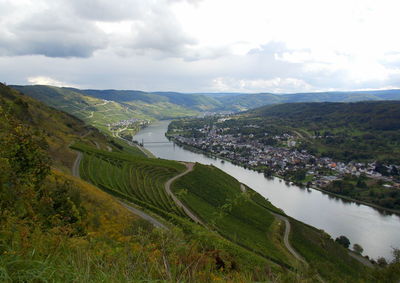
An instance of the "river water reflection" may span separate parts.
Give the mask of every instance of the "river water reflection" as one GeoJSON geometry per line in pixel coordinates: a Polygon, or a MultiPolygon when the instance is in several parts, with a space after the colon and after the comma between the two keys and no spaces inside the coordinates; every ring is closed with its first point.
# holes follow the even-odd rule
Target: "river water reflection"
{"type": "Polygon", "coordinates": [[[350,202],[322,193],[317,190],[300,188],[296,186],[288,185],[282,180],[278,178],[266,179],[264,175],[216,158],[212,158],[199,153],[195,153],[178,146],[168,140],[165,136],[169,121],[159,121],[142,130],[134,138],[140,142],[144,141],[144,146],[156,156],[161,158],[174,160],[198,162],[204,164],[212,164],[244,183],[268,199],[276,206],[284,210],[289,215],[303,222],[323,230],[335,238],[341,235],[347,236],[353,244],[358,242],[364,249],[364,253],[375,259],[381,256],[391,259],[392,247],[400,248],[400,217],[396,215],[386,215],[371,207],[350,202]]]}

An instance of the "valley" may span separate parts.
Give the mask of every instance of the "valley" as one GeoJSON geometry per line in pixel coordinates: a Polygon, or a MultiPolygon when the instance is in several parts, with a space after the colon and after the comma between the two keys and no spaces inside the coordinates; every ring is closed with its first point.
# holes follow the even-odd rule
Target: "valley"
{"type": "MultiPolygon", "coordinates": [[[[166,139],[164,135],[168,122],[160,122],[164,126],[149,140],[145,133],[152,133],[155,124],[151,124],[144,129],[136,128],[130,135],[139,131],[135,138],[144,142],[145,150],[133,142],[125,143],[119,130],[113,135],[102,127],[86,126],[83,122],[64,112],[60,112],[3,85],[1,103],[7,109],[1,121],[11,119],[37,131],[23,139],[34,140],[44,134],[45,140],[36,145],[42,148],[30,156],[28,148],[23,152],[34,162],[25,164],[5,146],[9,138],[20,134],[9,129],[1,134],[1,157],[12,167],[6,167],[1,176],[4,197],[10,193],[7,182],[12,179],[13,166],[32,166],[32,174],[24,177],[30,185],[21,207],[33,207],[31,209],[4,215],[1,233],[7,235],[14,220],[19,228],[18,237],[8,238],[13,244],[4,246],[7,254],[16,255],[19,260],[29,264],[35,260],[44,268],[61,270],[59,273],[40,273],[36,266],[12,269],[13,257],[6,257],[1,263],[6,277],[15,278],[29,272],[36,272],[51,280],[69,279],[91,281],[114,278],[118,281],[138,280],[148,278],[173,281],[190,280],[208,282],[213,278],[232,282],[263,281],[291,282],[295,279],[330,282],[352,282],[356,279],[369,282],[391,270],[374,271],[350,255],[348,249],[342,246],[327,233],[302,223],[287,215],[285,207],[278,208],[261,193],[253,191],[253,185],[241,180],[246,174],[227,173],[217,168],[222,165],[234,166],[214,158],[214,166],[208,165],[210,160],[180,149],[166,139]],[[50,181],[36,183],[40,170],[34,166],[43,166],[47,153],[55,163],[40,175],[50,181]],[[65,247],[62,254],[56,249],[45,252],[43,237],[52,240],[46,244],[51,247],[61,242],[65,247]],[[22,219],[39,219],[44,222],[35,230],[22,219]],[[26,245],[20,241],[25,234],[30,240],[40,235],[40,240],[26,245]],[[142,267],[128,272],[129,266],[139,261],[142,267]],[[62,262],[72,263],[71,273],[61,266],[62,262]],[[81,262],[78,258],[96,258],[95,262],[81,262]],[[83,265],[92,270],[90,274],[81,273],[83,265]],[[33,251],[39,251],[35,258],[26,256],[33,251]],[[85,182],[71,176],[81,177],[85,182]],[[64,215],[60,220],[57,213],[64,215]],[[163,140],[157,142],[159,135],[163,140]]],[[[113,122],[125,128],[138,118],[130,117],[113,122]]],[[[2,200],[1,204],[8,210],[14,204],[2,200]]],[[[24,192],[23,186],[17,181],[13,187],[24,192]]],[[[104,101],[96,107],[105,107],[113,103],[104,101]]],[[[96,117],[96,111],[92,111],[89,118],[96,117]]]]}

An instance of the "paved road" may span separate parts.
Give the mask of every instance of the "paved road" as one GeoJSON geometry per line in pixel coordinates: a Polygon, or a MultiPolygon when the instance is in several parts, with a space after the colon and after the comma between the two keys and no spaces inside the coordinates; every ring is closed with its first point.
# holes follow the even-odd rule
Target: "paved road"
{"type": "Polygon", "coordinates": [[[82,160],[83,155],[82,153],[78,151],[77,154],[77,156],[73,165],[72,170],[72,175],[78,178],[80,178],[79,169],[81,160],[82,160]]]}
{"type": "MultiPolygon", "coordinates": [[[[275,218],[280,220],[284,222],[285,224],[284,243],[289,252],[296,258],[300,261],[307,265],[307,263],[303,257],[292,247],[289,241],[289,237],[291,228],[290,222],[289,222],[288,218],[282,215],[277,214],[271,211],[270,212],[275,218]]],[[[241,191],[245,193],[246,189],[245,185],[241,183],[240,186],[241,191]]]]}
{"type": "Polygon", "coordinates": [[[165,184],[165,189],[168,195],[170,195],[173,200],[177,206],[182,208],[184,211],[193,221],[206,227],[206,225],[193,213],[174,195],[170,188],[172,183],[179,178],[187,174],[193,170],[194,164],[195,163],[183,163],[187,166],[187,170],[179,174],[168,180],[165,184]]]}
{"type": "Polygon", "coordinates": [[[355,259],[366,266],[371,268],[375,268],[375,266],[367,259],[362,256],[359,255],[351,251],[349,251],[348,254],[355,259]]]}
{"type": "Polygon", "coordinates": [[[154,226],[158,228],[163,228],[161,229],[169,230],[169,228],[151,216],[146,213],[131,206],[121,201],[118,202],[133,213],[146,220],[150,222],[154,226]]]}
{"type": "Polygon", "coordinates": [[[291,245],[289,241],[289,238],[291,227],[290,223],[287,217],[277,214],[271,211],[269,212],[274,215],[274,217],[284,222],[285,224],[284,243],[286,247],[292,255],[300,261],[307,265],[308,265],[306,261],[304,259],[291,245]]]}

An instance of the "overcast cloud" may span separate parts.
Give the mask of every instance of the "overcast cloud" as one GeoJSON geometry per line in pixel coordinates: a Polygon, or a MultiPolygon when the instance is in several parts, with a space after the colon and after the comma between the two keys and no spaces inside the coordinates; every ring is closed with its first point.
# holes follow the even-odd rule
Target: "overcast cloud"
{"type": "Polygon", "coordinates": [[[400,39],[397,35],[400,19],[397,14],[400,9],[400,3],[394,0],[368,1],[330,1],[308,0],[303,1],[231,0],[156,0],[152,1],[132,0],[0,0],[0,80],[12,84],[47,84],[71,86],[86,88],[104,88],[199,92],[224,91],[257,92],[295,92],[310,91],[400,88],[400,39]]]}

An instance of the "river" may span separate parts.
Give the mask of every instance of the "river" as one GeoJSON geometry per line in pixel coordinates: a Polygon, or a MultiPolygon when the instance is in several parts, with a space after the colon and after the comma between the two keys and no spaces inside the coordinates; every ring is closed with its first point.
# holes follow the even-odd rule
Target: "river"
{"type": "Polygon", "coordinates": [[[352,245],[357,242],[365,249],[363,254],[375,259],[382,256],[388,259],[392,259],[392,247],[400,248],[400,216],[384,214],[377,210],[368,206],[346,201],[329,195],[313,189],[306,189],[292,185],[288,185],[282,180],[278,178],[266,179],[264,175],[217,158],[212,158],[200,153],[194,153],[171,142],[164,136],[170,121],[159,121],[140,131],[133,139],[140,142],[144,141],[144,146],[156,156],[161,158],[182,161],[188,161],[214,165],[250,187],[262,195],[277,207],[283,209],[286,214],[298,220],[323,230],[335,238],[341,235],[348,237],[352,245]]]}

